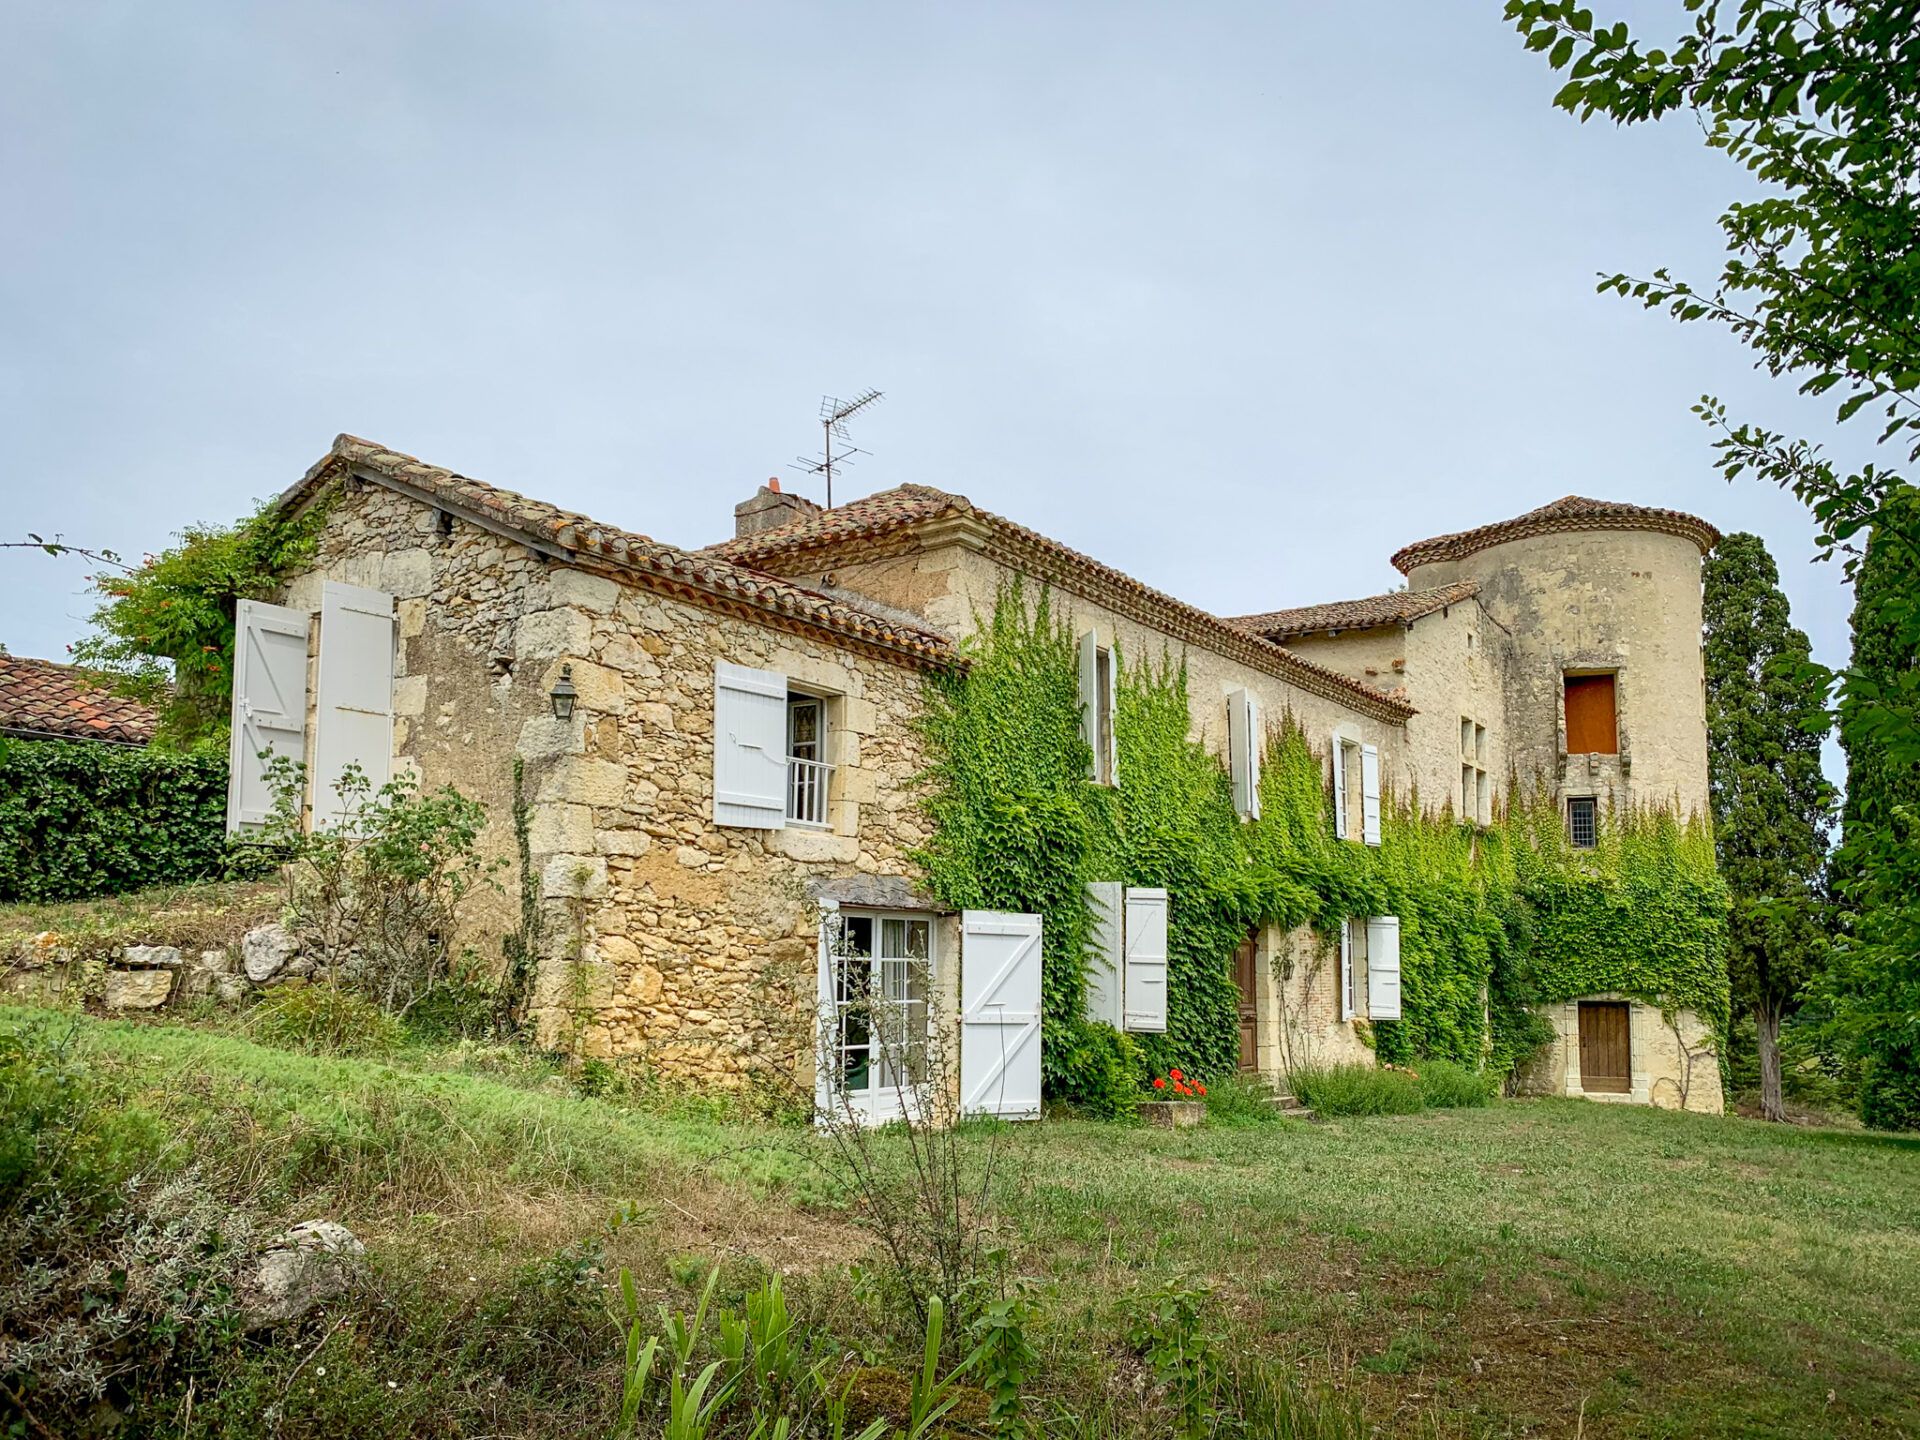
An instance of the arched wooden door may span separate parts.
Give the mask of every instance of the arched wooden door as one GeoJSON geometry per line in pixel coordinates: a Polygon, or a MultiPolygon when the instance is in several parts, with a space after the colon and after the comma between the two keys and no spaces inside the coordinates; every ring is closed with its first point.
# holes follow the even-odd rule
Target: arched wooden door
{"type": "Polygon", "coordinates": [[[1258,1070],[1257,931],[1250,931],[1234,952],[1234,973],[1238,996],[1240,1039],[1238,1067],[1242,1071],[1258,1070]]]}

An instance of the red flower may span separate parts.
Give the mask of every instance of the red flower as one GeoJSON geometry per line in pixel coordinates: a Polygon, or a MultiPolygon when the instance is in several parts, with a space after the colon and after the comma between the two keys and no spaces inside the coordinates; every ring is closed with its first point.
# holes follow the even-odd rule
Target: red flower
{"type": "Polygon", "coordinates": [[[1158,1090],[1165,1090],[1167,1082],[1164,1078],[1157,1078],[1152,1082],[1154,1088],[1158,1090]]]}
{"type": "Polygon", "coordinates": [[[1202,1083],[1197,1086],[1199,1095],[1204,1097],[1207,1093],[1206,1087],[1202,1083]]]}
{"type": "Polygon", "coordinates": [[[1169,1072],[1170,1078],[1176,1081],[1180,1081],[1184,1078],[1180,1069],[1174,1068],[1169,1072]]]}

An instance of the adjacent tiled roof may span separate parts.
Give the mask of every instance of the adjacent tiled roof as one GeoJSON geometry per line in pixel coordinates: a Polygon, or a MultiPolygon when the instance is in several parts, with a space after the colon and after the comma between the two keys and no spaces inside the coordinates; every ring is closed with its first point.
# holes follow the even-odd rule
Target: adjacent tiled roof
{"type": "Polygon", "coordinates": [[[1478,581],[1466,580],[1430,589],[1393,592],[1352,600],[1331,602],[1232,618],[1229,622],[1275,641],[1326,631],[1367,629],[1397,623],[1407,623],[1473,597],[1480,590],[1478,581]]]}
{"type": "Polygon", "coordinates": [[[1414,712],[1409,704],[1299,657],[1260,636],[1162,592],[1043,535],[973,505],[966,497],[923,485],[906,484],[778,527],[711,546],[706,553],[747,564],[760,564],[791,574],[845,546],[863,550],[918,526],[949,519],[975,522],[991,536],[988,552],[1010,566],[1119,610],[1180,638],[1264,670],[1307,690],[1399,724],[1414,712]]]}
{"type": "Polygon", "coordinates": [[[329,483],[350,475],[381,483],[528,543],[562,561],[609,572],[652,589],[790,628],[812,629],[895,659],[930,667],[958,663],[952,641],[935,631],[871,613],[854,604],[707,553],[685,551],[430,464],[345,433],[337,437],[331,450],[279,499],[281,509],[303,505],[329,483]]]}
{"type": "Polygon", "coordinates": [[[1707,521],[1683,512],[1570,495],[1512,519],[1420,541],[1400,549],[1390,560],[1404,574],[1420,565],[1461,558],[1506,541],[1561,531],[1636,529],[1658,531],[1694,541],[1704,554],[1716,544],[1721,533],[1707,521]]]}
{"type": "Polygon", "coordinates": [[[154,733],[157,718],[154,711],[142,703],[110,693],[103,678],[80,668],[45,660],[0,654],[0,731],[17,736],[100,740],[135,745],[146,745],[154,733]]]}

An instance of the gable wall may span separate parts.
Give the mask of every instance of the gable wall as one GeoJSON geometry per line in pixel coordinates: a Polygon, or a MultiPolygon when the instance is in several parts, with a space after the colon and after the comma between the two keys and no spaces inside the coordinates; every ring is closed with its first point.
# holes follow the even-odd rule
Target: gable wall
{"type": "MultiPolygon", "coordinates": [[[[574,1042],[586,1053],[640,1055],[661,1072],[736,1083],[763,1057],[809,1084],[817,915],[804,890],[810,877],[914,873],[907,855],[928,833],[910,781],[924,766],[916,725],[923,685],[918,672],[532,556],[524,547],[456,518],[450,535],[439,534],[434,509],[372,484],[340,495],[330,511],[313,569],[289,580],[283,603],[317,610],[324,578],[371,586],[398,597],[395,765],[412,767],[427,786],[451,783],[488,806],[484,853],[512,858],[511,763],[520,756],[533,809],[529,844],[547,896],[549,953],[536,994],[537,1017],[548,1043],[574,1042]],[[717,660],[784,672],[794,684],[828,694],[836,771],[829,831],[747,830],[711,824],[714,729],[713,669],[717,660]],[[580,697],[571,723],[553,719],[547,694],[568,662],[580,697]]],[[[500,937],[517,919],[517,871],[507,870],[504,894],[477,908],[479,953],[497,963],[500,937]]]]}

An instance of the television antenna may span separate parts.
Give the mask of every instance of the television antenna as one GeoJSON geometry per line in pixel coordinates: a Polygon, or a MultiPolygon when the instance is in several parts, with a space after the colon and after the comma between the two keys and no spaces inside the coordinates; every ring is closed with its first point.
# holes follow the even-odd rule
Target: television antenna
{"type": "Polygon", "coordinates": [[[853,416],[884,399],[882,391],[869,389],[849,400],[828,396],[823,397],[819,414],[823,430],[823,457],[817,460],[801,457],[789,467],[810,475],[823,476],[826,489],[826,509],[833,508],[832,490],[835,470],[852,464],[853,457],[871,453],[851,445],[846,422],[853,416]],[[835,439],[847,442],[836,454],[835,439]]]}

